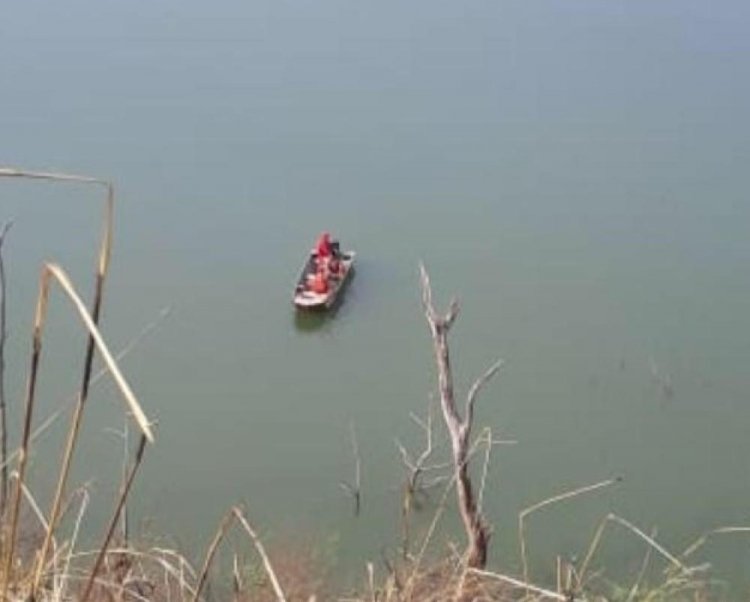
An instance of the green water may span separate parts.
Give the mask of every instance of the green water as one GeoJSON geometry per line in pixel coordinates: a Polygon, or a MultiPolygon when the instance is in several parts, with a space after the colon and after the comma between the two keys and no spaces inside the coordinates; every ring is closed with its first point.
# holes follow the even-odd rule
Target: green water
{"type": "MultiPolygon", "coordinates": [[[[616,488],[550,509],[529,524],[530,545],[539,580],[548,578],[556,554],[581,555],[600,517],[615,511],[679,551],[707,528],[748,524],[750,298],[747,169],[750,157],[748,8],[742,2],[472,2],[221,2],[103,3],[90,1],[17,3],[0,21],[0,163],[112,177],[118,188],[115,249],[103,329],[116,350],[168,305],[172,314],[122,364],[159,431],[138,483],[131,512],[143,530],[172,533],[185,546],[205,543],[224,508],[241,499],[269,538],[298,531],[334,537],[340,563],[359,569],[398,542],[400,465],[393,439],[422,445],[408,412],[422,412],[435,385],[430,343],[419,302],[417,263],[427,262],[440,303],[457,293],[463,304],[452,338],[457,384],[462,392],[498,356],[508,364],[479,400],[478,423],[519,444],[496,449],[485,494],[486,514],[495,527],[493,563],[518,567],[514,526],[519,509],[561,491],[614,476],[625,478],[616,488]],[[298,318],[290,306],[291,289],[307,248],[325,227],[358,252],[357,273],[340,308],[330,319],[298,318]],[[347,426],[354,421],[363,458],[363,512],[356,521],[338,483],[353,477],[347,426]]],[[[101,206],[95,190],[35,183],[0,182],[0,219],[16,218],[6,252],[10,283],[9,391],[20,401],[38,266],[43,258],[57,258],[89,292],[101,206]]],[[[103,428],[122,426],[121,407],[111,386],[97,390],[76,472],[79,479],[94,478],[99,505],[90,512],[92,529],[106,514],[119,468],[119,441],[103,428]]],[[[76,387],[83,340],[60,298],[55,298],[46,350],[40,416],[76,387]]],[[[741,577],[750,559],[748,539],[720,537],[703,550],[721,576],[741,577]]],[[[603,553],[617,571],[639,566],[643,544],[615,529],[603,553]]],[[[38,482],[55,470],[53,451],[33,463],[38,482]]],[[[59,429],[46,442],[51,449],[60,438],[59,429]]]]}

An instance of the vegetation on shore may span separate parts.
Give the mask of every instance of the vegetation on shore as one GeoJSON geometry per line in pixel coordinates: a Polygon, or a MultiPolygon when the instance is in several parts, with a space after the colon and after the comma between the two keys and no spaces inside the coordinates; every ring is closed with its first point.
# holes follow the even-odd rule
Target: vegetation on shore
{"type": "MultiPolygon", "coordinates": [[[[402,492],[402,546],[398,561],[383,560],[382,566],[369,563],[362,570],[361,586],[354,591],[336,591],[336,579],[325,579],[326,567],[317,563],[313,550],[267,548],[242,508],[232,505],[221,520],[207,549],[198,555],[131,538],[125,518],[127,500],[150,443],[155,437],[150,421],[117,364],[121,354],[113,355],[98,328],[111,252],[114,188],[109,182],[95,178],[0,168],[0,176],[91,184],[105,189],[104,224],[96,267],[93,300],[88,309],[62,267],[51,263],[43,266],[35,313],[20,447],[11,453],[7,448],[6,402],[3,381],[6,324],[3,246],[9,226],[0,226],[0,455],[0,529],[0,601],[86,600],[196,602],[207,598],[285,602],[333,599],[368,602],[478,601],[501,600],[709,600],[725,598],[726,590],[710,578],[709,567],[691,563],[695,553],[710,536],[749,531],[743,527],[725,527],[703,536],[680,554],[668,550],[656,538],[622,517],[610,513],[601,521],[584,556],[576,563],[557,558],[554,584],[532,583],[527,557],[524,526],[533,514],[550,506],[609,487],[619,480],[613,478],[560,493],[525,509],[517,518],[522,575],[507,575],[487,569],[491,527],[481,514],[487,469],[496,442],[490,429],[477,430],[473,422],[476,397],[503,363],[494,363],[469,389],[462,413],[457,409],[448,346],[448,333],[459,312],[454,301],[443,316],[434,309],[428,273],[421,267],[423,304],[434,346],[441,414],[450,439],[452,455],[449,465],[432,463],[433,423],[431,408],[426,418],[412,417],[425,432],[426,446],[419,454],[411,454],[399,443],[405,474],[402,492]],[[72,303],[75,315],[88,333],[79,391],[74,402],[50,509],[42,509],[27,486],[28,458],[35,439],[68,408],[63,408],[34,429],[36,383],[42,364],[45,319],[50,287],[57,284],[72,303]],[[80,532],[91,499],[87,487],[71,487],[69,480],[91,385],[107,374],[114,378],[128,414],[139,431],[124,472],[120,492],[98,544],[91,549],[81,542],[80,532]],[[644,559],[637,573],[625,585],[612,584],[596,565],[596,555],[603,538],[615,526],[644,543],[644,559]],[[453,491],[466,538],[465,546],[443,544],[438,535],[442,518],[450,509],[453,491]],[[436,507],[423,532],[415,533],[412,525],[417,497],[434,496],[436,507]],[[221,552],[231,532],[243,537],[252,561],[221,552]],[[93,373],[93,358],[98,353],[107,367],[102,373],[93,373]],[[480,468],[478,482],[474,482],[469,466],[475,458],[480,468]],[[212,580],[217,571],[225,577],[212,580]]],[[[358,516],[361,500],[359,451],[352,425],[355,479],[341,485],[352,498],[358,516]]]]}

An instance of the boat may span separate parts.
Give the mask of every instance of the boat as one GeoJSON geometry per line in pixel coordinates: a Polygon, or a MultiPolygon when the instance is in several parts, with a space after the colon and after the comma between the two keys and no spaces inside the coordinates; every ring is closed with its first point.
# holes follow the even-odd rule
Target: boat
{"type": "Polygon", "coordinates": [[[318,254],[314,249],[308,256],[299,275],[294,292],[293,303],[297,308],[305,310],[324,310],[329,309],[336,303],[352,274],[356,253],[352,251],[340,252],[338,256],[341,267],[340,275],[328,277],[328,290],[324,293],[318,293],[311,290],[308,284],[309,280],[317,271],[318,254]]]}

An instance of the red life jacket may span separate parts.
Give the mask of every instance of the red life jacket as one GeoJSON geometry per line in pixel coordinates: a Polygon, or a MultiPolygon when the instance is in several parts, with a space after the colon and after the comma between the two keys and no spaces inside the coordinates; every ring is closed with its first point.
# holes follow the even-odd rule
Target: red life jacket
{"type": "Polygon", "coordinates": [[[331,243],[330,234],[325,231],[319,238],[316,244],[316,253],[319,258],[331,256],[332,252],[332,247],[331,243]]]}
{"type": "Polygon", "coordinates": [[[328,283],[322,272],[317,272],[313,277],[310,283],[310,288],[314,293],[319,294],[324,294],[328,292],[328,283]]]}

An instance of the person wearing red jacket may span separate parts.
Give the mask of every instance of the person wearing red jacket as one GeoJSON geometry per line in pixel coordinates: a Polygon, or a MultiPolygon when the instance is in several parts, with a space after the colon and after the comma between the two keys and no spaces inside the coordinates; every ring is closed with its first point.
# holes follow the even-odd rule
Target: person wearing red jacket
{"type": "Polygon", "coordinates": [[[332,243],[329,232],[323,232],[318,239],[315,249],[318,259],[329,258],[332,254],[332,243]]]}
{"type": "Polygon", "coordinates": [[[310,277],[309,283],[309,287],[311,291],[317,294],[326,294],[329,289],[328,282],[325,274],[323,270],[319,269],[315,274],[310,277]]]}

